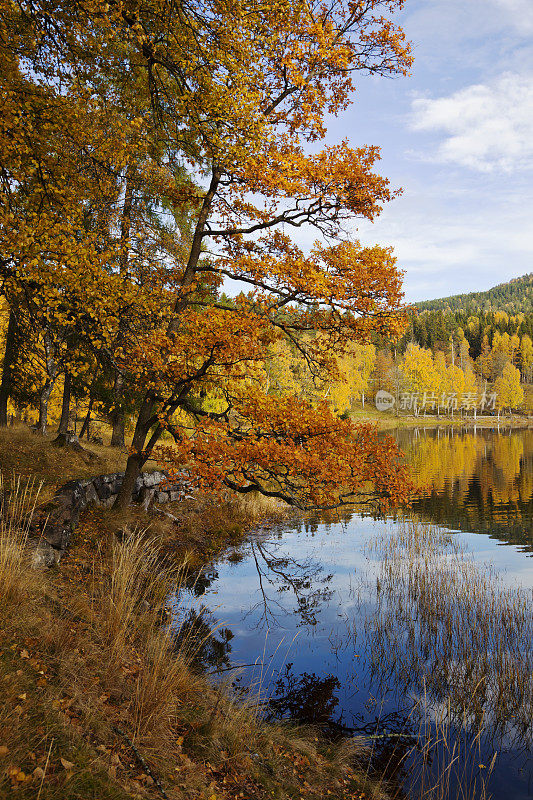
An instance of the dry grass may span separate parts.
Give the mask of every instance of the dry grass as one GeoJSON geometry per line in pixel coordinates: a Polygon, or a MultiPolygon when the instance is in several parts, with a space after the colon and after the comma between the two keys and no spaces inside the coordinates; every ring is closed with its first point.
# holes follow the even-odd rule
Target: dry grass
{"type": "Polygon", "coordinates": [[[175,704],[189,678],[187,666],[186,641],[181,652],[176,653],[174,646],[176,631],[172,625],[167,604],[169,595],[184,583],[185,565],[163,560],[160,543],[145,532],[133,531],[119,541],[115,539],[111,545],[109,571],[103,558],[99,562],[101,576],[93,601],[95,606],[99,632],[107,665],[106,671],[109,676],[120,667],[127,669],[134,650],[136,678],[131,700],[132,738],[136,740],[149,735],[152,739],[157,735],[162,741],[171,736],[175,704]]]}
{"type": "MultiPolygon", "coordinates": [[[[422,721],[419,728],[416,750],[416,757],[410,759],[412,764],[411,785],[416,786],[417,795],[422,800],[447,800],[452,797],[462,800],[486,800],[490,797],[488,786],[496,758],[495,752],[487,765],[482,763],[484,759],[481,730],[470,736],[458,735],[458,721],[460,730],[470,730],[470,722],[467,709],[463,708],[463,720],[458,720],[457,709],[451,710],[451,699],[442,704],[437,714],[426,696],[420,700],[422,721]]],[[[409,755],[414,755],[414,749],[409,755]]]]}
{"type": "MultiPolygon", "coordinates": [[[[79,549],[61,563],[60,571],[44,573],[38,592],[18,591],[16,603],[4,602],[5,624],[0,630],[0,795],[43,800],[114,800],[161,797],[153,778],[160,781],[169,798],[184,800],[235,800],[244,796],[258,800],[295,797],[316,800],[328,795],[347,800],[361,796],[358,787],[371,785],[355,766],[355,748],[339,747],[319,739],[314,731],[264,723],[256,708],[235,698],[229,685],[212,684],[189,666],[199,643],[185,635],[176,647],[176,628],[166,606],[169,590],[178,587],[184,572],[169,560],[159,540],[136,530],[118,540],[110,537],[95,548],[82,524],[79,549]]],[[[384,797],[369,788],[365,797],[384,797]]]]}
{"type": "MultiPolygon", "coordinates": [[[[28,570],[24,523],[35,501],[34,483],[18,480],[0,519],[0,791],[38,800],[119,800],[123,798],[160,796],[119,730],[132,741],[173,798],[239,798],[241,791],[249,798],[321,798],[331,791],[334,798],[385,797],[391,785],[368,775],[364,766],[366,756],[357,742],[337,745],[318,740],[314,731],[264,723],[257,707],[233,696],[230,685],[212,685],[190,665],[201,642],[184,636],[177,651],[166,601],[183,579],[183,568],[168,556],[190,552],[193,564],[201,564],[230,542],[239,542],[253,521],[280,513],[280,506],[255,497],[215,504],[203,501],[163,507],[176,519],[154,513],[149,533],[134,532],[147,523],[141,509],[131,509],[122,519],[103,509],[91,509],[77,532],[76,548],[57,573],[38,575],[28,570]],[[133,532],[118,540],[108,532],[127,525],[133,532]],[[66,770],[61,759],[76,766],[66,770]]],[[[479,730],[497,729],[498,719],[513,719],[512,732],[531,735],[533,669],[526,650],[532,635],[529,596],[501,587],[495,576],[478,571],[453,538],[427,526],[411,525],[373,546],[383,561],[377,587],[381,603],[372,636],[374,663],[383,676],[395,675],[398,684],[418,693],[432,730],[420,728],[418,762],[411,764],[420,799],[439,800],[449,797],[451,784],[465,787],[462,798],[482,797],[489,769],[482,775],[467,771],[479,762],[479,730]],[[465,744],[453,736],[454,727],[473,727],[478,731],[465,744]],[[410,647],[404,648],[398,633],[403,630],[410,647]]],[[[49,490],[72,477],[116,470],[123,455],[104,447],[97,468],[51,447],[50,442],[20,429],[0,430],[0,445],[8,465],[36,463],[49,490]]]]}
{"type": "Polygon", "coordinates": [[[375,619],[373,640],[374,658],[382,662],[384,674],[391,669],[402,685],[421,691],[421,680],[426,681],[426,691],[437,701],[449,700],[461,720],[466,707],[471,723],[484,724],[496,735],[507,736],[515,735],[522,741],[533,742],[533,639],[532,592],[518,587],[508,587],[490,567],[480,568],[462,546],[458,538],[431,525],[409,521],[397,533],[373,545],[380,552],[381,564],[378,586],[378,609],[375,619]]]}
{"type": "Polygon", "coordinates": [[[239,544],[250,530],[273,519],[278,520],[292,512],[286,504],[254,494],[243,496],[236,495],[214,502],[204,497],[152,508],[147,514],[141,506],[133,505],[118,515],[112,510],[94,509],[89,513],[93,521],[103,530],[107,528],[124,528],[128,529],[149,528],[151,537],[158,539],[166,553],[181,561],[187,560],[191,568],[203,566],[228,546],[239,544]]]}
{"type": "Polygon", "coordinates": [[[83,443],[83,447],[95,454],[97,458],[90,461],[77,452],[52,446],[52,442],[56,434],[52,432],[44,436],[32,433],[28,426],[20,424],[10,428],[0,428],[0,456],[2,472],[7,475],[15,473],[26,478],[31,478],[43,483],[40,500],[49,500],[53,494],[54,490],[67,481],[74,478],[88,478],[98,474],[115,472],[123,470],[126,462],[127,453],[120,449],[83,443]]]}
{"type": "MultiPolygon", "coordinates": [[[[412,727],[420,726],[417,745],[418,754],[411,762],[411,778],[421,798],[442,799],[450,796],[451,786],[459,798],[485,797],[493,763],[493,754],[503,747],[531,747],[533,742],[533,639],[532,592],[518,586],[510,587],[488,566],[479,566],[461,544],[459,538],[432,525],[409,521],[370,543],[368,549],[380,562],[375,588],[376,612],[366,622],[366,633],[378,694],[394,689],[398,695],[419,698],[409,720],[412,727]]],[[[414,753],[410,751],[403,756],[408,761],[414,753]]]]}
{"type": "Polygon", "coordinates": [[[25,479],[14,475],[10,479],[0,472],[0,497],[1,501],[0,516],[0,609],[18,602],[30,592],[36,582],[36,576],[30,569],[30,561],[27,550],[27,541],[30,522],[39,496],[40,487],[33,478],[25,479]]]}

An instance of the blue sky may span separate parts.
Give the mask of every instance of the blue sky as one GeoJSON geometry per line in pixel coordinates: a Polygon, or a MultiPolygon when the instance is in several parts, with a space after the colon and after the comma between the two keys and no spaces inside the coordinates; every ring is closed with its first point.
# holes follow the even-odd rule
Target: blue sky
{"type": "Polygon", "coordinates": [[[405,270],[406,300],[413,301],[484,289],[533,270],[533,0],[406,0],[405,10],[397,16],[413,44],[415,59],[411,77],[392,80],[360,76],[353,106],[339,118],[330,120],[328,142],[348,137],[352,145],[376,144],[382,147],[381,173],[389,177],[393,186],[403,186],[404,194],[387,207],[377,222],[360,224],[355,235],[365,243],[393,244],[401,268],[405,270]]]}

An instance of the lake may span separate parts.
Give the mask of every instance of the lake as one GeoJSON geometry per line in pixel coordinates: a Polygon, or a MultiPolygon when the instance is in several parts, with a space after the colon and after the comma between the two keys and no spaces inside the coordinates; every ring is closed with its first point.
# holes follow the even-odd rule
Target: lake
{"type": "Polygon", "coordinates": [[[202,574],[189,598],[181,597],[193,624],[203,630],[216,625],[215,635],[200,649],[199,660],[221,680],[233,681],[236,690],[260,697],[266,716],[293,718],[320,725],[329,735],[361,735],[372,749],[371,769],[388,776],[394,797],[482,797],[484,792],[511,800],[533,797],[533,431],[426,429],[397,431],[398,441],[424,491],[408,512],[383,521],[356,513],[285,521],[261,527],[246,543],[232,551],[202,574]]]}

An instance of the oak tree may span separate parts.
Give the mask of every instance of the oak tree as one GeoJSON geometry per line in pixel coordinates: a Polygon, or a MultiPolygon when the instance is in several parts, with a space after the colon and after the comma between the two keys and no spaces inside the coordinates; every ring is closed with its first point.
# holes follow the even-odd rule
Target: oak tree
{"type": "Polygon", "coordinates": [[[58,315],[61,324],[82,318],[87,341],[113,365],[122,391],[138,393],[138,414],[118,506],[128,503],[137,476],[166,431],[175,441],[157,453],[170,470],[186,467],[191,481],[211,490],[260,491],[302,507],[333,507],[362,498],[404,499],[409,487],[393,441],[379,437],[373,428],[339,420],[326,405],[317,406],[289,394],[273,397],[264,388],[264,355],[282,341],[298,353],[317,382],[339,379],[339,364],[352,342],[367,342],[374,332],[392,338],[403,329],[401,276],[389,247],[363,247],[345,232],[354,218],[373,219],[395,194],[375,171],[380,152],[373,146],[351,147],[347,141],[319,148],[328,115],[342,113],[350,99],[356,74],[403,75],[412,63],[408,44],[389,16],[403,5],[403,0],[301,1],[179,3],[88,0],[3,3],[0,39],[6,58],[2,72],[8,92],[1,140],[7,144],[1,214],[2,252],[10,254],[3,270],[14,291],[27,290],[44,305],[47,320],[58,315]],[[187,243],[174,229],[149,223],[169,209],[177,215],[191,208],[194,222],[187,243]],[[303,249],[292,234],[306,227],[318,239],[303,249]],[[220,294],[225,280],[240,288],[231,302],[220,294]],[[134,196],[138,198],[138,233],[130,232],[134,196]],[[147,194],[129,192],[133,174],[147,194]],[[216,412],[205,400],[217,397],[216,412]]]}

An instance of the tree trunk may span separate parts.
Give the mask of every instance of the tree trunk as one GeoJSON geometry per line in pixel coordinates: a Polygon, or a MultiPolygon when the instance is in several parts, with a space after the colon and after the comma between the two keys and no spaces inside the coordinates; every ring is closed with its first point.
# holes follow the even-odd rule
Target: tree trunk
{"type": "Polygon", "coordinates": [[[17,322],[13,309],[10,312],[6,338],[4,360],[0,390],[0,427],[7,427],[8,422],[7,413],[7,408],[12,386],[12,367],[16,360],[17,354],[17,344],[16,340],[17,322]]]}
{"type": "Polygon", "coordinates": [[[47,430],[47,424],[48,406],[53,386],[53,382],[51,379],[47,379],[42,392],[41,391],[39,406],[39,418],[37,427],[37,431],[44,436],[47,430]]]}
{"type": "Polygon", "coordinates": [[[113,399],[114,405],[111,417],[112,426],[111,447],[125,447],[125,415],[120,405],[120,397],[123,384],[123,378],[121,374],[117,372],[115,379],[113,390],[113,399]]]}
{"type": "Polygon", "coordinates": [[[145,462],[145,458],[139,454],[133,454],[128,457],[123,481],[118,495],[113,505],[114,511],[124,511],[131,503],[136,480],[140,474],[145,462]]]}
{"type": "MultiPolygon", "coordinates": [[[[129,263],[131,222],[134,194],[134,185],[136,169],[134,164],[128,164],[125,175],[124,201],[121,220],[120,243],[121,250],[119,267],[121,276],[127,275],[129,263]]],[[[120,404],[120,400],[124,382],[123,377],[118,371],[115,376],[113,391],[113,407],[111,415],[112,430],[111,447],[125,447],[125,414],[120,404]]],[[[121,338],[122,326],[120,327],[119,344],[121,338]]]]}
{"type": "Polygon", "coordinates": [[[153,417],[154,403],[150,395],[147,395],[143,401],[139,413],[132,442],[132,452],[128,458],[123,483],[113,506],[114,510],[123,511],[131,504],[135,482],[148,458],[157,439],[156,435],[152,436],[147,448],[145,446],[146,440],[151,427],[158,420],[153,417]]]}
{"type": "Polygon", "coordinates": [[[70,404],[71,390],[71,377],[70,372],[66,371],[65,374],[61,416],[58,429],[58,435],[66,435],[68,431],[69,425],[70,404]]]}
{"type": "Polygon", "coordinates": [[[125,447],[125,416],[123,412],[118,410],[113,412],[112,425],[111,446],[121,448],[125,447]]]}
{"type": "Polygon", "coordinates": [[[90,437],[90,429],[91,413],[94,400],[93,398],[90,398],[87,412],[79,435],[79,439],[81,440],[85,434],[88,441],[90,437]]]}
{"type": "MultiPolygon", "coordinates": [[[[156,405],[150,393],[146,393],[139,412],[132,442],[132,452],[127,461],[126,472],[121,489],[116,499],[113,507],[117,510],[124,510],[131,501],[135,481],[147,460],[163,428],[158,424],[146,448],[145,443],[151,427],[157,422],[154,412],[156,405]]],[[[213,169],[209,187],[203,199],[199,215],[197,220],[186,267],[181,283],[181,290],[177,292],[173,314],[167,328],[167,334],[171,337],[178,331],[180,315],[189,303],[188,290],[193,282],[202,251],[203,236],[213,201],[218,189],[222,174],[218,167],[213,169]]]]}
{"type": "Polygon", "coordinates": [[[55,381],[56,377],[56,367],[53,355],[52,343],[49,330],[45,328],[43,339],[45,355],[45,360],[47,376],[43,389],[40,396],[39,415],[39,419],[37,429],[43,436],[46,432],[47,426],[48,404],[55,381]]]}

